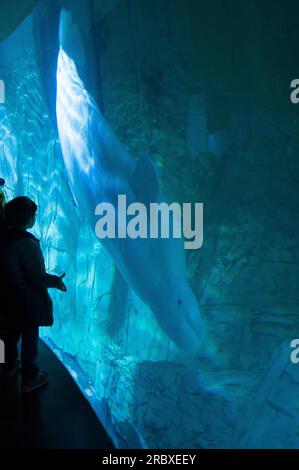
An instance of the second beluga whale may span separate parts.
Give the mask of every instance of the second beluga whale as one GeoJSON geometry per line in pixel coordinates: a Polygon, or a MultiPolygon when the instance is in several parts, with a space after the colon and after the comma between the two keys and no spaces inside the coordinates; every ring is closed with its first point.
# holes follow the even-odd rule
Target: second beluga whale
{"type": "MultiPolygon", "coordinates": [[[[163,201],[160,191],[159,179],[155,168],[150,158],[145,157],[136,162],[128,153],[106,121],[91,94],[88,87],[92,66],[86,52],[92,39],[90,36],[91,26],[90,20],[80,0],[69,3],[68,7],[61,11],[59,39],[60,43],[57,71],[57,94],[56,105],[57,123],[63,156],[71,188],[77,203],[87,216],[91,224],[95,224],[95,208],[99,203],[109,202],[116,208],[119,195],[126,195],[127,203],[140,202],[146,204],[163,201]]],[[[177,346],[185,350],[196,352],[201,348],[205,332],[205,326],[201,316],[196,298],[187,280],[183,239],[121,238],[107,238],[100,241],[110,254],[128,284],[151,309],[162,329],[177,346]]]]}

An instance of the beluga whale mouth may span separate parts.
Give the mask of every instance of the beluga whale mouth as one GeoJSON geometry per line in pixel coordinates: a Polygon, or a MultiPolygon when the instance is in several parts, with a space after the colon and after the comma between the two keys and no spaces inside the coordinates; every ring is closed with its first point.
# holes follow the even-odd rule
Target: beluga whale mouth
{"type": "MultiPolygon", "coordinates": [[[[146,156],[137,161],[130,156],[106,121],[88,88],[88,75],[93,66],[86,55],[89,26],[87,17],[77,14],[80,2],[73,2],[68,10],[63,9],[60,18],[60,45],[57,70],[57,94],[56,105],[57,123],[63,156],[71,188],[79,207],[83,210],[91,224],[95,226],[96,219],[95,208],[102,203],[108,203],[115,207],[117,213],[118,195],[125,195],[128,204],[143,203],[147,208],[150,203],[165,202],[161,193],[158,174],[150,158],[146,156]]],[[[151,309],[162,329],[178,347],[194,352],[199,351],[202,345],[205,329],[196,298],[188,282],[186,274],[184,244],[182,238],[171,237],[167,238],[107,238],[101,240],[128,284],[151,309]]]]}

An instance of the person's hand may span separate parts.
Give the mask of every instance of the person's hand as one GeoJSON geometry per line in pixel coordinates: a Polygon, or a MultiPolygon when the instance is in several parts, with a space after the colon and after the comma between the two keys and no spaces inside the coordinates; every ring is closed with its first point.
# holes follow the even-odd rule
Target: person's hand
{"type": "Polygon", "coordinates": [[[58,277],[57,289],[62,290],[60,291],[66,292],[67,290],[67,289],[63,281],[62,280],[65,276],[65,272],[63,275],[59,276],[58,277]]]}

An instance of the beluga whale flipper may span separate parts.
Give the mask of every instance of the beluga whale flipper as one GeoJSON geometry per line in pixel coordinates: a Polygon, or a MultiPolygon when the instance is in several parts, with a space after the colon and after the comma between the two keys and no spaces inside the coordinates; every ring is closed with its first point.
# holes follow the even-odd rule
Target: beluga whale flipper
{"type": "MultiPolygon", "coordinates": [[[[63,156],[73,194],[78,204],[87,216],[91,224],[96,224],[95,209],[102,202],[109,202],[116,208],[119,195],[126,195],[127,205],[138,201],[147,207],[151,203],[164,201],[160,189],[158,174],[150,158],[146,156],[138,161],[130,156],[104,118],[88,88],[88,73],[92,67],[86,55],[89,38],[88,18],[79,12],[85,9],[79,1],[71,2],[69,9],[62,10],[60,20],[60,45],[57,74],[57,95],[56,108],[58,128],[63,156]]],[[[198,351],[202,344],[205,328],[195,296],[187,281],[183,240],[176,238],[128,238],[106,238],[100,241],[108,251],[128,284],[151,309],[162,329],[178,347],[194,352],[198,351]]]]}

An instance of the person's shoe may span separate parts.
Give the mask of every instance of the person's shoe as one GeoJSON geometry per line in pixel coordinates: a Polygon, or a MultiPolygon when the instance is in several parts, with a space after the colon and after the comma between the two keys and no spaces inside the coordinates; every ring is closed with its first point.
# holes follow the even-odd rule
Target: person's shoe
{"type": "Polygon", "coordinates": [[[21,362],[18,358],[14,367],[14,368],[6,370],[5,368],[2,375],[2,378],[6,379],[10,379],[14,378],[17,373],[21,368],[21,362]]]}
{"type": "Polygon", "coordinates": [[[22,384],[22,392],[27,393],[29,393],[47,384],[48,382],[48,375],[46,372],[42,371],[40,371],[34,379],[30,382],[22,384]]]}

